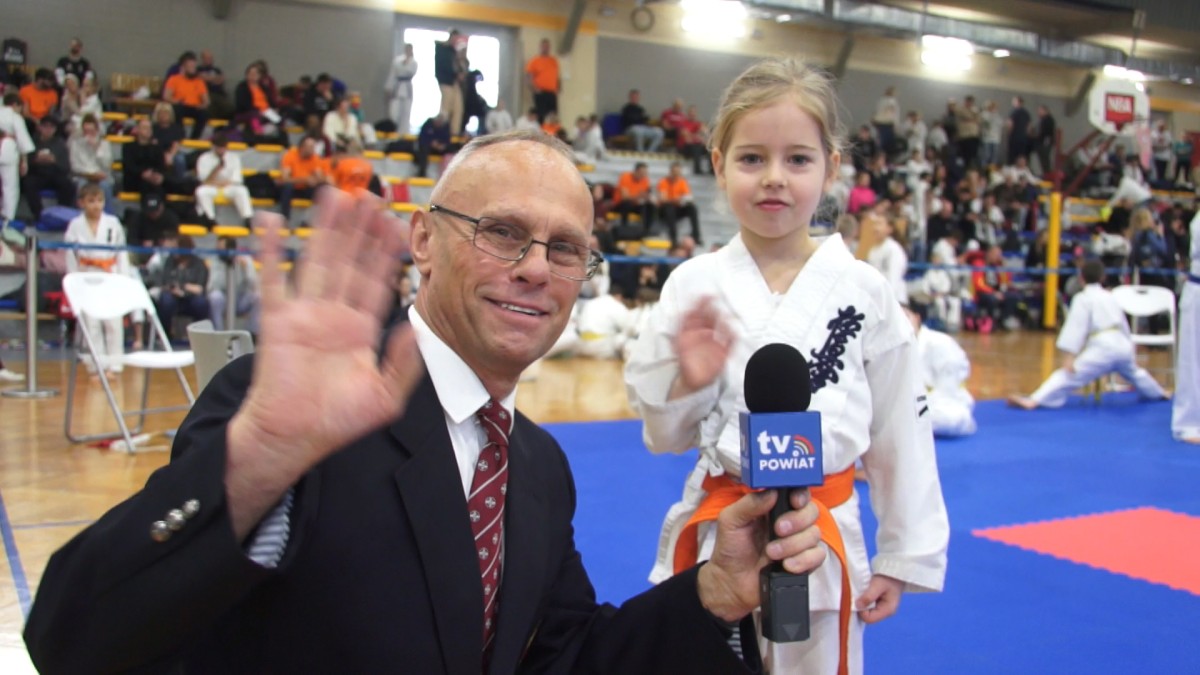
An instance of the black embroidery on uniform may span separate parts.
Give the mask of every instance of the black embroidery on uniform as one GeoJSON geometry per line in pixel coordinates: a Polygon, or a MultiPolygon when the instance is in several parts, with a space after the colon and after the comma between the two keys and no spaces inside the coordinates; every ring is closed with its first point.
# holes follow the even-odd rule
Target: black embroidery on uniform
{"type": "Polygon", "coordinates": [[[821,350],[811,350],[811,359],[809,365],[811,390],[814,394],[829,383],[838,383],[840,371],[844,369],[845,365],[841,358],[845,353],[847,343],[861,332],[864,314],[859,312],[851,305],[837,311],[837,316],[826,325],[830,332],[821,350]]]}

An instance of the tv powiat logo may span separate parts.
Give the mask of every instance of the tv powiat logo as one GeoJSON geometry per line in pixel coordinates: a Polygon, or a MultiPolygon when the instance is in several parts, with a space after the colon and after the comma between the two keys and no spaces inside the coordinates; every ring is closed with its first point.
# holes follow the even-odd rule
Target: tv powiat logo
{"type": "Polygon", "coordinates": [[[742,446],[741,462],[742,480],[749,486],[755,488],[795,487],[823,484],[823,473],[820,412],[802,412],[798,413],[743,413],[740,418],[742,446]]]}

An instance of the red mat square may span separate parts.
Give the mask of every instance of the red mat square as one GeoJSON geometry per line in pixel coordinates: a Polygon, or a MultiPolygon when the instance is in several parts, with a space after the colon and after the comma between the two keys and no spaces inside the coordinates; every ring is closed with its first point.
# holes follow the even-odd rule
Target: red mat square
{"type": "Polygon", "coordinates": [[[1200,589],[1200,518],[1150,507],[1020,525],[974,530],[973,535],[1020,548],[1199,595],[1200,589]]]}

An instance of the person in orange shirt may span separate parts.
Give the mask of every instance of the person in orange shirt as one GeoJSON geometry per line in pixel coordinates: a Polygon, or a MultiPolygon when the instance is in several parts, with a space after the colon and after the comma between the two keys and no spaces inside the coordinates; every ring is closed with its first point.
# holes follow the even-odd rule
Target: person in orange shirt
{"type": "Polygon", "coordinates": [[[200,139],[209,118],[208,109],[210,102],[206,81],[197,74],[197,56],[189,51],[181,55],[179,72],[169,77],[164,86],[163,99],[174,106],[177,119],[188,117],[194,120],[190,135],[191,139],[200,139]]]}
{"type": "Polygon", "coordinates": [[[369,161],[363,157],[363,150],[361,144],[353,139],[347,146],[345,154],[335,161],[332,174],[334,185],[340,190],[352,193],[370,191],[380,196],[382,191],[377,187],[372,190],[373,176],[373,167],[369,161]]]}
{"type": "Polygon", "coordinates": [[[562,125],[556,112],[550,112],[545,117],[544,121],[541,126],[542,130],[549,135],[552,136],[561,138],[560,134],[563,132],[562,125]]]}
{"type": "Polygon", "coordinates": [[[678,242],[677,223],[680,218],[687,217],[691,225],[691,235],[697,244],[702,244],[698,220],[698,214],[688,182],[683,176],[680,162],[676,161],[671,163],[668,175],[659,181],[658,186],[659,215],[667,225],[672,246],[678,242]]]}
{"type": "Polygon", "coordinates": [[[55,77],[53,72],[46,68],[40,68],[36,71],[34,82],[23,86],[19,91],[19,95],[24,105],[24,116],[35,123],[54,111],[59,103],[59,97],[55,85],[55,77]]]}
{"type": "Polygon", "coordinates": [[[637,162],[633,171],[622,174],[618,181],[615,198],[616,204],[613,210],[621,214],[621,229],[616,238],[621,239],[640,239],[649,232],[653,221],[655,205],[646,162],[637,162]],[[630,213],[638,213],[642,219],[642,225],[636,236],[627,236],[633,233],[628,227],[630,213]]]}
{"type": "Polygon", "coordinates": [[[280,211],[286,219],[290,217],[292,198],[312,199],[318,187],[329,182],[331,171],[328,160],[324,159],[316,152],[317,138],[311,135],[304,135],[298,144],[287,151],[281,161],[280,176],[277,180],[279,187],[279,201],[280,211]]]}
{"type": "Polygon", "coordinates": [[[537,111],[538,123],[544,123],[549,113],[558,111],[557,98],[558,93],[561,89],[561,83],[558,60],[550,52],[551,47],[549,39],[543,39],[540,44],[539,54],[530,59],[526,67],[527,83],[533,94],[534,106],[537,111]]]}

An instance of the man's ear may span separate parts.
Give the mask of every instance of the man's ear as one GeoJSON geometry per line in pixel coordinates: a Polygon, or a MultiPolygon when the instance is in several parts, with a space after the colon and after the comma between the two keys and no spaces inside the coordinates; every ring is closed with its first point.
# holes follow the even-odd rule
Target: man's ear
{"type": "Polygon", "coordinates": [[[432,264],[431,237],[427,213],[423,211],[416,211],[412,213],[411,222],[410,248],[413,261],[423,278],[428,276],[432,264]]]}

